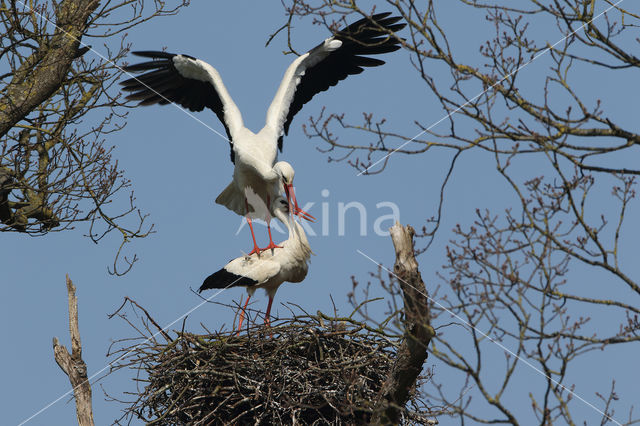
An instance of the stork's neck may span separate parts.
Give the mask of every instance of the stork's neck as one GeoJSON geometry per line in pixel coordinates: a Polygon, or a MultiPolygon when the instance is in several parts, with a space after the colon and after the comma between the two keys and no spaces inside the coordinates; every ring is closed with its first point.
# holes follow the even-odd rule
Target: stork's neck
{"type": "Polygon", "coordinates": [[[293,222],[296,230],[289,228],[289,240],[294,240],[300,248],[301,247],[306,252],[311,252],[311,250],[307,238],[306,234],[302,226],[294,219],[293,222]]]}
{"type": "Polygon", "coordinates": [[[279,217],[282,222],[284,223],[288,230],[288,239],[283,244],[286,248],[291,251],[293,255],[302,259],[309,259],[312,252],[305,232],[301,225],[287,215],[286,217],[279,217]],[[287,220],[281,220],[286,218],[287,220]]]}

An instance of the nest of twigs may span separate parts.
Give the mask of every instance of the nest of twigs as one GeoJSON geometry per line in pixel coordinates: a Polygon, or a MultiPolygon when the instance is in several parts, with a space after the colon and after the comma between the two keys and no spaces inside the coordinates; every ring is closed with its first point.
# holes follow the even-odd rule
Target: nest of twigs
{"type": "MultiPolygon", "coordinates": [[[[127,410],[129,419],[138,418],[150,423],[166,425],[183,424],[203,425],[214,424],[363,424],[369,421],[379,392],[394,361],[396,340],[380,332],[355,324],[323,320],[317,316],[281,322],[271,328],[255,327],[236,336],[232,331],[200,335],[180,331],[175,338],[159,343],[155,340],[124,349],[128,354],[123,363],[144,373],[136,379],[147,383],[139,388],[138,398],[127,410]]],[[[428,423],[416,410],[405,409],[402,422],[406,424],[428,423]]]]}

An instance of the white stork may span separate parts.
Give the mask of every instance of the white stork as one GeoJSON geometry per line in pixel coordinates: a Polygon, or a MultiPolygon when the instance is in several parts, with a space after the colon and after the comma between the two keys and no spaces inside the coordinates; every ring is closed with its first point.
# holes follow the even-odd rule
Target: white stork
{"type": "Polygon", "coordinates": [[[239,333],[243,322],[246,308],[250,299],[258,288],[266,289],[269,299],[265,319],[265,324],[270,325],[270,313],[274,297],[280,285],[285,282],[299,283],[306,277],[308,270],[308,262],[312,252],[303,228],[291,218],[289,204],[283,197],[277,197],[271,212],[287,226],[289,233],[288,239],[281,243],[280,246],[260,255],[256,254],[239,257],[231,261],[221,269],[205,279],[198,292],[209,289],[224,289],[229,287],[242,286],[246,287],[248,296],[241,312],[238,327],[239,333]]]}
{"type": "Polygon", "coordinates": [[[249,255],[270,249],[280,247],[273,243],[270,225],[271,216],[270,213],[270,200],[279,196],[283,186],[287,199],[295,206],[294,209],[300,217],[313,222],[315,218],[298,207],[293,186],[293,180],[295,172],[292,166],[288,162],[280,161],[274,165],[273,169],[282,178],[266,188],[266,201],[261,195],[256,193],[251,185],[244,188],[244,196],[237,195],[239,190],[234,179],[216,199],[216,203],[226,206],[230,210],[235,212],[240,215],[246,214],[246,219],[251,231],[254,245],[254,249],[249,254],[249,255]],[[256,242],[252,225],[252,218],[258,218],[263,219],[267,222],[268,232],[270,243],[266,248],[259,249],[256,242]]]}
{"type": "MultiPolygon", "coordinates": [[[[284,180],[282,174],[274,168],[278,149],[282,152],[282,138],[287,134],[294,116],[314,95],[327,89],[350,75],[361,73],[365,67],[380,66],[386,62],[366,55],[377,55],[395,51],[400,48],[400,40],[391,34],[406,26],[387,12],[362,19],[346,27],[296,59],[287,69],[267,113],[265,126],[256,134],[244,126],[242,116],[225,87],[217,70],[208,63],[188,55],[154,51],[141,51],[132,53],[153,60],[124,67],[126,72],[146,72],[141,75],[122,82],[123,90],[130,93],[126,98],[140,101],[139,105],[166,104],[173,102],[193,111],[201,111],[206,107],[212,110],[224,125],[231,148],[231,160],[235,165],[233,181],[216,200],[219,204],[231,197],[238,198],[241,205],[244,201],[244,189],[249,186],[268,204],[274,197],[268,191],[276,182],[284,180]]],[[[304,213],[294,201],[293,214],[304,213]]],[[[254,242],[254,251],[260,251],[254,242]]],[[[246,204],[244,214],[249,213],[246,204]]],[[[282,182],[290,187],[291,182],[282,182]]]]}

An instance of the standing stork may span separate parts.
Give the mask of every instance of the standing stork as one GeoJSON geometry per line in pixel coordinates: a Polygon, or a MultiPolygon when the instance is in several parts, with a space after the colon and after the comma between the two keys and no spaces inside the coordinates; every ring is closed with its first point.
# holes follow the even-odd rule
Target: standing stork
{"type": "Polygon", "coordinates": [[[273,214],[288,227],[289,237],[277,247],[268,252],[261,255],[256,254],[239,257],[231,261],[221,269],[206,278],[198,292],[209,289],[225,289],[230,287],[241,286],[246,287],[248,296],[241,312],[238,327],[238,333],[240,332],[249,300],[258,288],[266,289],[269,299],[265,319],[265,324],[270,325],[270,313],[274,297],[280,285],[285,282],[299,283],[306,277],[308,270],[308,262],[312,252],[303,228],[290,215],[289,201],[279,196],[275,201],[273,207],[273,214]]]}
{"type": "MultiPolygon", "coordinates": [[[[249,213],[244,190],[248,186],[268,204],[275,197],[268,190],[284,177],[274,167],[278,150],[282,151],[283,135],[287,135],[294,116],[314,95],[325,90],[351,75],[362,73],[365,67],[381,66],[385,61],[368,56],[392,52],[400,49],[400,40],[392,34],[404,27],[405,23],[396,23],[402,18],[391,16],[388,11],[361,19],[344,28],[292,62],[286,71],[267,113],[265,126],[256,134],[244,126],[242,116],[225,87],[217,70],[209,64],[192,56],[158,51],[139,51],[132,54],[153,60],[123,67],[126,72],[144,72],[144,74],[122,82],[123,90],[130,93],[126,99],[139,100],[139,105],[166,104],[173,102],[193,111],[201,111],[206,107],[213,111],[224,126],[231,149],[231,160],[235,165],[232,182],[224,191],[226,200],[233,196],[245,204],[244,215],[249,213]]],[[[293,213],[298,215],[305,214],[295,202],[293,206],[293,213]]],[[[254,242],[254,252],[260,251],[254,242]]],[[[252,239],[256,240],[251,227],[252,239]]],[[[223,202],[219,196],[217,202],[223,202]]]]}

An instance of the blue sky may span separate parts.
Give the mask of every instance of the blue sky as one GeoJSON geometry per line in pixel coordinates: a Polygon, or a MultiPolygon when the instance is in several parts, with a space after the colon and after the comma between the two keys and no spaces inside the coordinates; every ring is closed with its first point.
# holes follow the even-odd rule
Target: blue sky
{"type": "MultiPolygon", "coordinates": [[[[202,301],[193,292],[205,277],[252,247],[247,227],[236,235],[241,219],[212,201],[231,179],[232,169],[225,140],[173,106],[132,109],[125,129],[110,136],[106,144],[115,146],[115,156],[133,184],[139,206],[149,214],[156,233],[127,247],[128,254],[137,253],[141,259],[125,277],[113,277],[106,272],[119,242],[115,234],[96,245],[82,235],[87,231],[82,224],[76,230],[37,238],[12,234],[2,235],[3,298],[1,304],[4,350],[0,352],[0,381],[5,385],[0,392],[3,424],[18,424],[68,391],[70,384],[53,360],[51,340],[55,335],[68,345],[67,303],[64,279],[67,272],[77,286],[84,358],[92,375],[110,361],[104,357],[111,342],[134,334],[122,320],[106,318],[128,295],[146,308],[161,325],[170,323],[202,301]]],[[[442,111],[411,66],[408,54],[401,51],[385,56],[387,64],[341,82],[338,86],[317,96],[296,115],[280,159],[288,161],[296,168],[296,193],[301,203],[314,202],[310,212],[319,219],[309,240],[314,252],[307,280],[300,284],[283,284],[276,297],[272,313],[288,314],[281,304],[290,301],[311,312],[332,312],[332,297],[341,312],[348,312],[347,294],[351,289],[351,275],[365,282],[375,266],[357,250],[386,265],[393,265],[393,248],[389,237],[374,234],[374,222],[392,211],[379,203],[392,202],[399,207],[401,222],[419,227],[435,212],[441,182],[447,170],[450,152],[434,151],[422,156],[394,155],[388,168],[382,175],[360,176],[344,163],[329,162],[304,135],[300,126],[326,106],[330,112],[344,112],[356,122],[363,110],[388,119],[390,126],[406,134],[418,133],[414,120],[430,123],[442,118],[442,111]],[[360,235],[360,223],[355,210],[347,210],[344,236],[338,233],[340,203],[360,202],[366,209],[365,235],[360,235]]],[[[294,57],[282,55],[287,41],[280,35],[267,47],[263,47],[270,34],[284,22],[283,10],[275,3],[238,1],[195,3],[176,16],[157,19],[129,31],[133,50],[166,50],[196,56],[216,66],[250,129],[259,130],[282,74],[294,57]]],[[[431,251],[419,259],[426,285],[441,284],[435,274],[444,262],[444,246],[455,223],[470,223],[476,208],[501,209],[515,203],[491,161],[484,162],[482,156],[463,156],[451,181],[441,233],[431,251]]],[[[572,377],[576,393],[595,403],[594,391],[605,392],[614,376],[621,396],[621,413],[633,403],[632,391],[640,380],[628,348],[612,349],[580,359],[572,377]]],[[[120,416],[121,404],[105,401],[100,386],[112,393],[134,390],[130,375],[120,370],[94,385],[94,412],[97,424],[109,424],[120,416]]],[[[191,331],[199,331],[201,322],[211,329],[230,326],[234,311],[209,303],[190,314],[186,324],[191,331]]],[[[66,397],[30,421],[29,425],[74,424],[76,407],[66,397]]],[[[326,30],[306,20],[295,20],[294,44],[299,51],[306,51],[327,37],[326,30]]],[[[590,424],[600,417],[590,407],[573,402],[578,418],[590,424]]],[[[233,304],[245,295],[241,289],[231,289],[215,297],[217,302],[233,304]]],[[[511,396],[516,406],[529,411],[528,389],[520,388],[511,396]]],[[[522,381],[533,387],[545,380],[532,370],[521,369],[522,381]]],[[[460,16],[461,42],[479,23],[460,16]]],[[[206,111],[196,116],[220,132],[225,133],[214,115],[206,111]]],[[[449,380],[446,369],[431,357],[427,362],[443,382],[449,380]]],[[[355,144],[368,144],[367,136],[350,132],[340,138],[355,144]]],[[[268,298],[259,290],[251,307],[265,311],[268,298]]],[[[622,99],[615,112],[635,111],[630,100],[622,99]]],[[[485,341],[487,353],[501,359],[503,350],[485,341]]],[[[266,244],[266,227],[256,227],[260,245],[266,244]]],[[[634,222],[625,229],[628,234],[638,236],[638,224],[634,222]]],[[[577,274],[576,278],[596,281],[601,278],[577,274]]],[[[91,42],[97,51],[104,49],[100,42],[91,42]]],[[[393,222],[387,218],[381,225],[387,229],[393,222]]],[[[478,51],[472,42],[464,50],[478,51]]],[[[276,242],[287,237],[276,233],[276,242]]],[[[441,417],[441,425],[452,421],[441,417]]]]}

